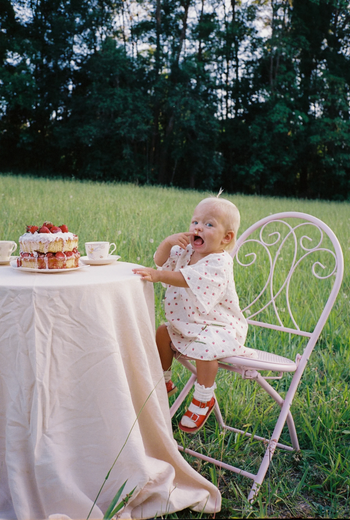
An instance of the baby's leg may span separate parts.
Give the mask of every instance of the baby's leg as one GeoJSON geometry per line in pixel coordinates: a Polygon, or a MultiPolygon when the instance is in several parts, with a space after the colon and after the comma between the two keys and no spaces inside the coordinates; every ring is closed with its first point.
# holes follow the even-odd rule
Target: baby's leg
{"type": "Polygon", "coordinates": [[[157,329],[156,334],[156,342],[161,362],[164,371],[170,370],[172,364],[174,353],[171,347],[171,340],[167,328],[165,324],[163,324],[157,329]]]}
{"type": "Polygon", "coordinates": [[[177,388],[171,380],[172,373],[171,371],[171,367],[174,355],[174,353],[171,347],[171,341],[166,325],[162,325],[157,329],[156,336],[156,342],[163,370],[164,376],[167,392],[169,397],[177,392],[177,388]]]}
{"type": "Polygon", "coordinates": [[[196,360],[197,376],[197,382],[207,388],[212,387],[214,384],[218,369],[218,361],[216,360],[208,361],[196,360]]]}

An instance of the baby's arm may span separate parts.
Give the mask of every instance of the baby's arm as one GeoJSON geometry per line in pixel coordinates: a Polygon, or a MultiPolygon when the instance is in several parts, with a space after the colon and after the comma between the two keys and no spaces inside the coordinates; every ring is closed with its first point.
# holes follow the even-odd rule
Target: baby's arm
{"type": "Polygon", "coordinates": [[[174,234],[169,236],[160,243],[154,256],[154,260],[157,266],[162,266],[168,259],[170,255],[171,248],[176,245],[180,246],[180,247],[185,250],[190,241],[190,237],[195,234],[192,232],[185,232],[183,233],[174,234]]]}
{"type": "Polygon", "coordinates": [[[141,267],[133,269],[133,273],[141,275],[142,279],[151,282],[160,282],[165,284],[172,285],[178,287],[189,287],[183,276],[181,272],[177,271],[164,271],[158,270],[151,268],[147,268],[141,267]]]}

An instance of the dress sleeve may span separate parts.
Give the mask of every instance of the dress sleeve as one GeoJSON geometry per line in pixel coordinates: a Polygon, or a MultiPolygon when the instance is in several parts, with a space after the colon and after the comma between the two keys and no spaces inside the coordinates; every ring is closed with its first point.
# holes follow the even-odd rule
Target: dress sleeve
{"type": "MultiPolygon", "coordinates": [[[[177,263],[182,251],[184,251],[178,246],[173,246],[171,249],[169,257],[166,261],[161,267],[156,264],[157,269],[159,270],[174,271],[176,267],[177,263]]],[[[153,256],[155,257],[156,252],[153,256]]]]}
{"type": "Polygon", "coordinates": [[[232,273],[232,258],[227,259],[224,255],[215,255],[212,259],[208,259],[186,267],[180,270],[184,277],[190,289],[188,292],[190,296],[192,294],[196,301],[196,306],[201,313],[208,315],[222,299],[226,291],[230,278],[229,274],[232,273]]]}

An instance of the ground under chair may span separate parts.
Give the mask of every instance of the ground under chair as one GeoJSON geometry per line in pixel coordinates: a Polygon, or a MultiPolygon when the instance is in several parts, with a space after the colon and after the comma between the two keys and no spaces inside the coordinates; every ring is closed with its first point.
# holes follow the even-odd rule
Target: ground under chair
{"type": "MultiPolygon", "coordinates": [[[[219,369],[235,372],[244,379],[255,381],[281,408],[271,437],[267,439],[224,423],[218,401],[213,412],[221,428],[259,440],[265,443],[266,449],[257,473],[253,474],[221,460],[217,460],[190,449],[178,448],[188,454],[251,479],[253,484],[247,500],[253,501],[264,479],[276,447],[295,452],[300,449],[297,433],[291,411],[291,407],[304,371],[333,306],[340,288],[344,270],[342,250],[334,233],[324,222],[310,215],[296,212],[285,212],[268,216],[254,224],[241,235],[233,250],[235,281],[243,312],[249,324],[248,341],[246,345],[257,350],[257,360],[240,357],[229,357],[220,360],[219,369]],[[288,372],[292,374],[288,387],[281,396],[269,380],[280,379],[288,372]],[[283,357],[278,351],[268,351],[268,346],[277,342],[268,340],[278,334],[277,344],[285,333],[283,357]],[[285,424],[288,428],[290,445],[279,441],[285,424]],[[255,327],[269,334],[254,334],[253,340],[249,339],[255,327]],[[287,354],[294,354],[291,360],[287,354]]],[[[186,398],[196,380],[196,370],[194,364],[187,358],[179,356],[178,360],[192,373],[170,410],[172,418],[186,398]]]]}

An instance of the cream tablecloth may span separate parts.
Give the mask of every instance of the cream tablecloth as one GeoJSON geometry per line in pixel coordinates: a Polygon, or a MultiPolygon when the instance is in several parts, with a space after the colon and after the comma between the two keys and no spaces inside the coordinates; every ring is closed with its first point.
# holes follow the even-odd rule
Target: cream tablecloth
{"type": "Polygon", "coordinates": [[[121,515],[126,518],[149,518],[189,507],[196,511],[214,512],[220,510],[220,495],[217,489],[188,465],[178,451],[173,437],[167,399],[154,338],[154,309],[153,286],[132,273],[132,264],[118,262],[113,265],[93,266],[72,272],[52,274],[22,272],[5,265],[0,268],[0,518],[24,520],[44,519],[56,514],[82,520],[86,517],[115,459],[119,455],[90,518],[101,518],[117,490],[127,480],[124,494],[136,487],[133,497],[121,515]]]}

